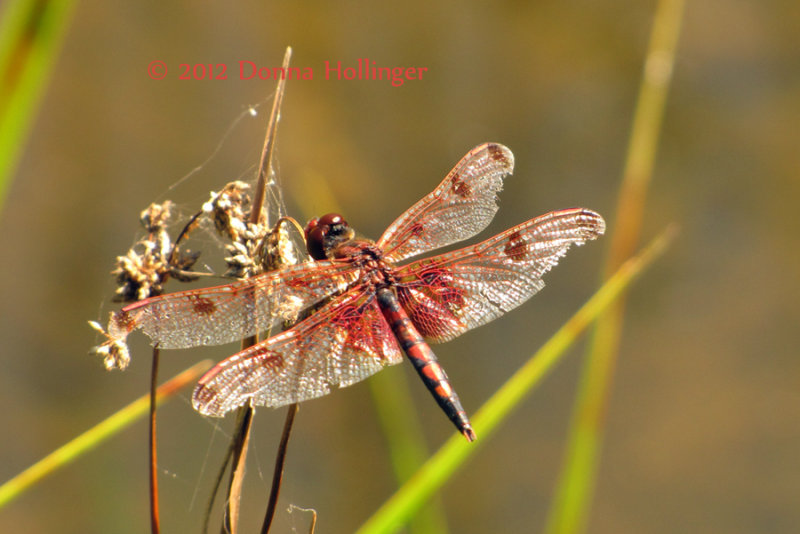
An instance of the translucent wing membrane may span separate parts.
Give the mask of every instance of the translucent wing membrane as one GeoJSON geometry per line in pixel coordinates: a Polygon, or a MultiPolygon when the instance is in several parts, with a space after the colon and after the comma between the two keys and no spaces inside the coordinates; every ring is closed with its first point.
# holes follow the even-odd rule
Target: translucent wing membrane
{"type": "Polygon", "coordinates": [[[384,251],[387,261],[395,262],[469,238],[481,231],[490,223],[498,209],[497,194],[502,188],[503,178],[513,172],[514,158],[510,150],[499,144],[487,143],[473,149],[454,167],[443,181],[434,191],[419,201],[402,215],[390,226],[376,244],[384,251]]]}
{"type": "Polygon", "coordinates": [[[239,340],[265,330],[278,320],[295,320],[302,310],[335,293],[343,293],[361,274],[348,262],[334,260],[296,265],[223,286],[178,292],[148,299],[127,306],[113,315],[109,327],[109,333],[113,339],[122,339],[134,329],[140,329],[162,348],[184,348],[202,345],[216,345],[239,340]]]}
{"type": "Polygon", "coordinates": [[[204,415],[219,416],[248,402],[254,405],[275,407],[307,400],[328,394],[334,387],[345,387],[364,379],[388,365],[393,365],[403,361],[400,348],[377,304],[376,298],[359,288],[339,297],[320,311],[292,328],[224,360],[207,373],[200,381],[193,395],[193,406],[204,415]]]}
{"type": "Polygon", "coordinates": [[[398,298],[421,334],[434,343],[447,341],[471,329],[489,322],[523,303],[543,287],[542,276],[555,265],[572,244],[580,245],[605,233],[605,223],[600,215],[590,210],[578,208],[551,212],[521,224],[476,245],[431,258],[420,260],[396,269],[398,284],[398,298]]]}

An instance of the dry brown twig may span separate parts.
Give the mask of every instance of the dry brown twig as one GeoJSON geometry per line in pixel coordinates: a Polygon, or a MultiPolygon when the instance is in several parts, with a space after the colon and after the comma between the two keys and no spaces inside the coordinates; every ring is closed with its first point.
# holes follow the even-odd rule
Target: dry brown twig
{"type": "MultiPolygon", "coordinates": [[[[250,185],[240,181],[229,182],[219,192],[213,192],[200,211],[193,215],[173,243],[167,230],[174,205],[168,200],[160,204],[152,204],[140,214],[140,221],[147,232],[146,236],[133,245],[126,255],[117,257],[117,266],[112,273],[118,281],[114,301],[133,302],[162,294],[169,278],[187,282],[209,274],[192,272],[200,253],[180,249],[179,245],[194,229],[209,221],[218,233],[231,241],[225,245],[227,270],[223,277],[246,278],[299,262],[286,222],[298,223],[283,216],[271,228],[263,207],[268,178],[272,176],[272,156],[280,106],[285,84],[280,80],[267,131],[254,197],[250,196],[250,185]]],[[[124,312],[112,312],[106,329],[96,321],[89,321],[90,325],[105,337],[105,341],[91,350],[101,356],[107,369],[125,369],[130,361],[124,312]]],[[[233,454],[232,476],[228,491],[228,503],[223,530],[236,532],[239,499],[252,412],[239,420],[246,422],[237,431],[238,438],[229,454],[233,454]]],[[[153,474],[155,465],[151,465],[151,488],[153,531],[158,532],[157,489],[153,474]]],[[[155,464],[155,411],[151,415],[151,458],[155,464]]],[[[151,381],[155,385],[158,360],[155,348],[151,381]]],[[[287,67],[292,49],[287,49],[283,65],[287,67]]],[[[255,338],[243,341],[243,346],[255,343],[255,338]]],[[[283,468],[276,465],[276,476],[283,468]]],[[[283,449],[278,458],[286,456],[283,449]]]]}

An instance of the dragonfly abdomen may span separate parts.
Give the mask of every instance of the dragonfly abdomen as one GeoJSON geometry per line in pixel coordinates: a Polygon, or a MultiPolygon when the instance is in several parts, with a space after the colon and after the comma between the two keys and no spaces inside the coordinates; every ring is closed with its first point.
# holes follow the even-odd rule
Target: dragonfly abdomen
{"type": "Polygon", "coordinates": [[[439,405],[462,434],[470,441],[474,441],[476,437],[465,411],[445,372],[434,353],[418,331],[406,312],[399,303],[397,298],[390,288],[382,288],[377,290],[377,300],[383,314],[404,352],[439,405]]]}

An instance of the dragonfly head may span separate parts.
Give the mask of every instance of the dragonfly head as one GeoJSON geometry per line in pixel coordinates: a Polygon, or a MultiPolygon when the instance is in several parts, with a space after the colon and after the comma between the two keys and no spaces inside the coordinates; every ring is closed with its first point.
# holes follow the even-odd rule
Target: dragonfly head
{"type": "Polygon", "coordinates": [[[305,228],[306,247],[311,257],[317,260],[325,260],[333,257],[333,251],[340,245],[353,239],[355,235],[354,231],[344,219],[342,216],[336,213],[330,213],[321,217],[310,220],[305,228]]]}

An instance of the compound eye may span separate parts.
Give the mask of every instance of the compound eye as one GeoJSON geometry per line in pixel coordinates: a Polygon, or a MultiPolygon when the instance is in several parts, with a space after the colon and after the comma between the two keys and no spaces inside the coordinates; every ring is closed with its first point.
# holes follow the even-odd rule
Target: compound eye
{"type": "Polygon", "coordinates": [[[326,250],[330,245],[331,238],[340,234],[346,229],[348,225],[342,216],[336,213],[329,213],[319,218],[315,218],[309,221],[305,228],[306,245],[309,255],[316,260],[322,260],[327,259],[326,250]]]}
{"type": "Polygon", "coordinates": [[[307,240],[309,235],[315,228],[317,228],[319,224],[319,218],[312,218],[312,219],[308,221],[307,225],[305,226],[304,233],[307,240]]]}
{"type": "Polygon", "coordinates": [[[342,224],[346,225],[347,223],[341,215],[337,213],[329,213],[320,217],[318,221],[320,225],[325,225],[330,226],[342,224]]]}
{"type": "Polygon", "coordinates": [[[326,260],[324,243],[325,237],[325,228],[316,224],[314,225],[309,224],[305,230],[306,247],[309,254],[314,260],[326,260]]]}

